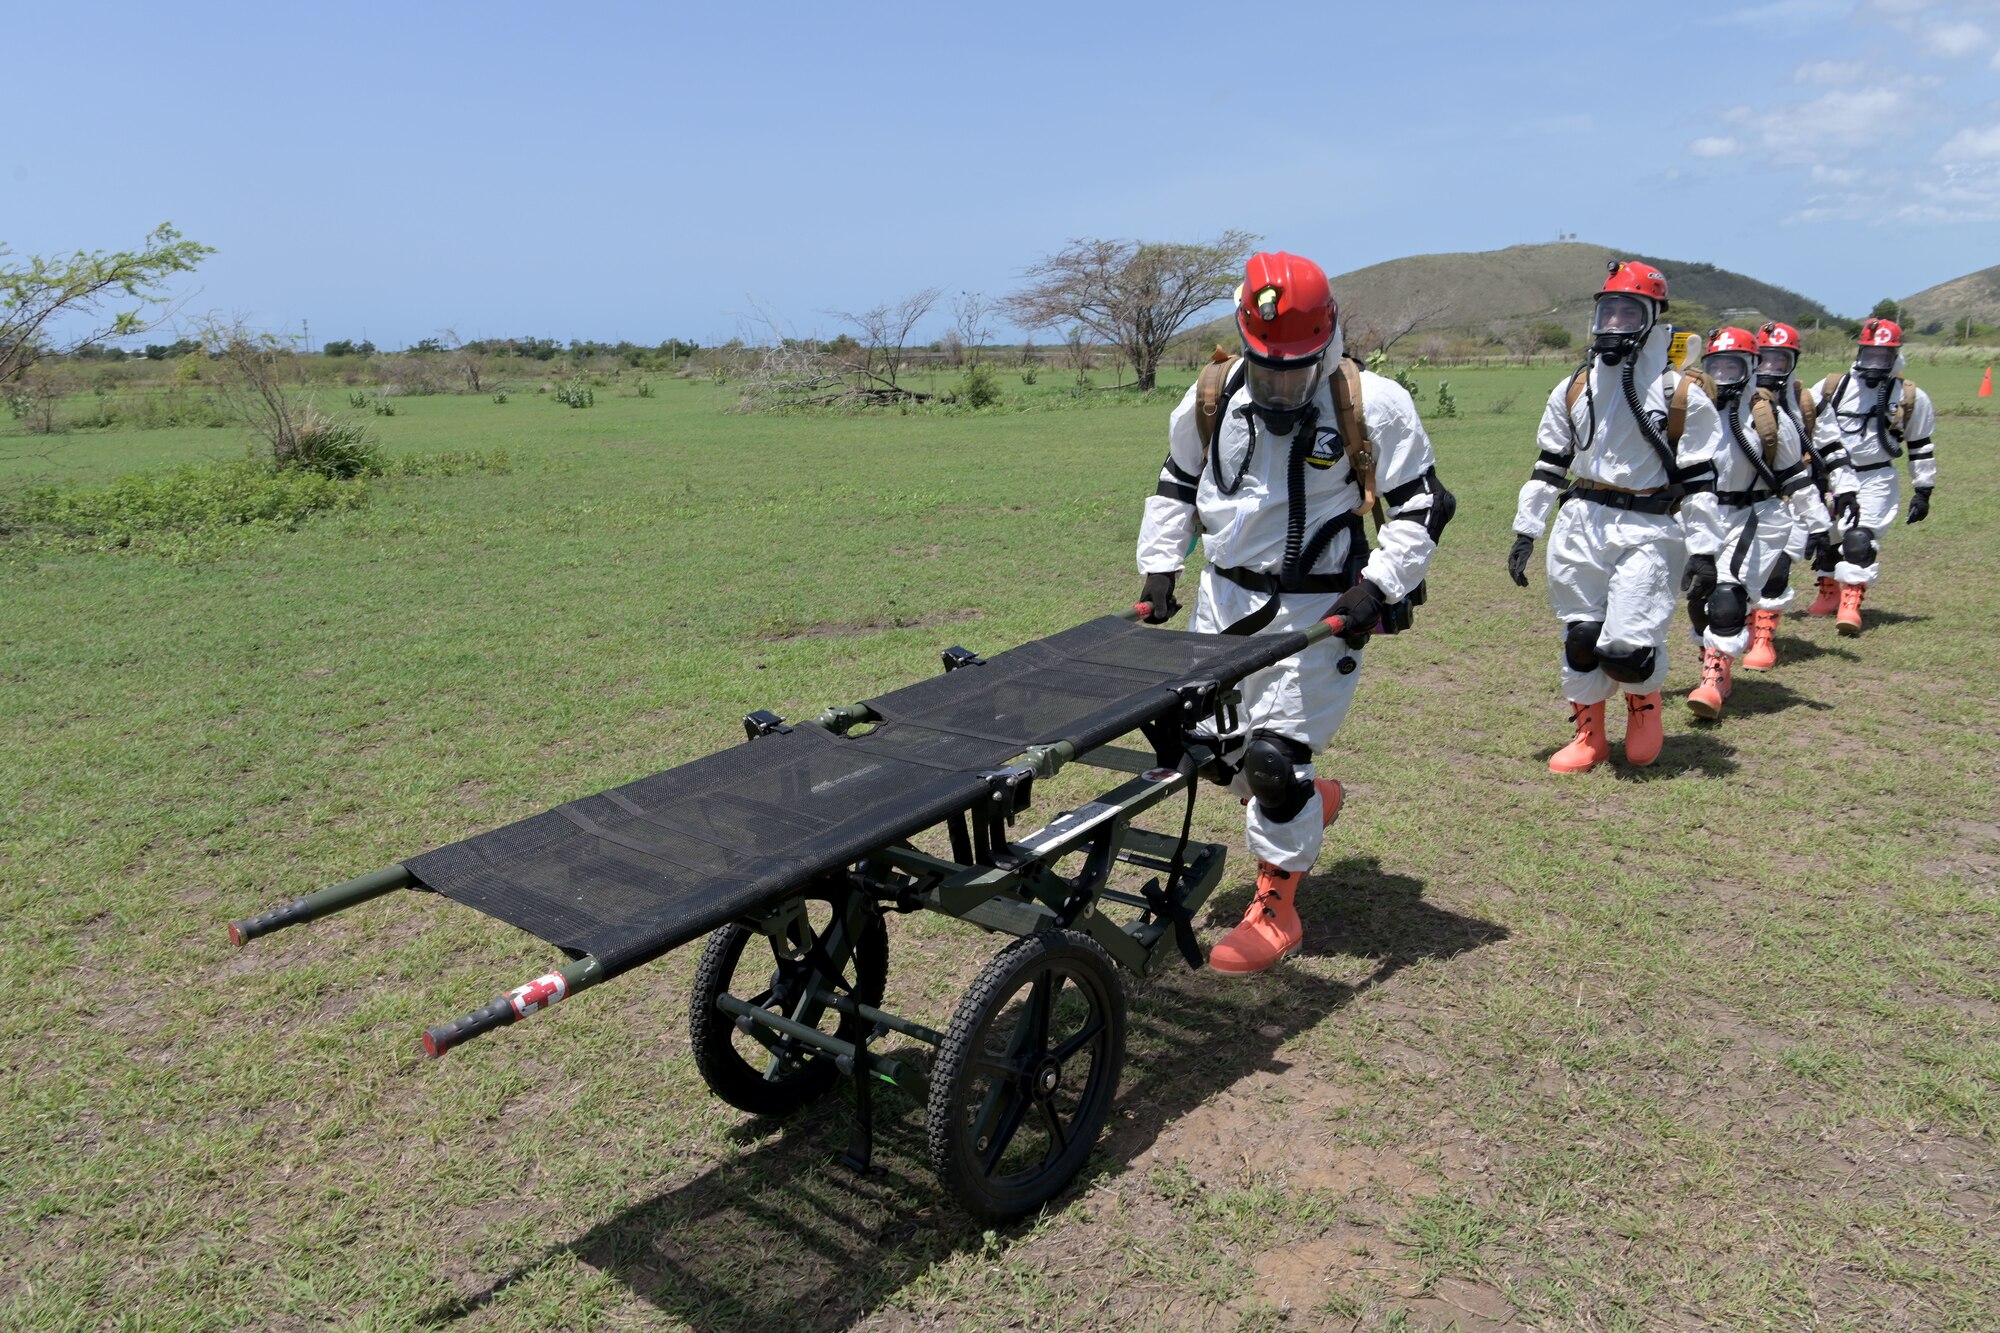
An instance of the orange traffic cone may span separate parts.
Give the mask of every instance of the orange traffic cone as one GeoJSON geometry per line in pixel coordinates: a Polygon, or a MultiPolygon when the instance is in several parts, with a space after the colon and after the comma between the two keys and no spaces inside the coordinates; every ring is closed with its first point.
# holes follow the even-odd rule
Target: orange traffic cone
{"type": "Polygon", "coordinates": [[[1992,381],[1992,369],[1989,365],[1985,371],[1977,396],[1982,398],[1991,397],[1993,392],[1992,381]]]}

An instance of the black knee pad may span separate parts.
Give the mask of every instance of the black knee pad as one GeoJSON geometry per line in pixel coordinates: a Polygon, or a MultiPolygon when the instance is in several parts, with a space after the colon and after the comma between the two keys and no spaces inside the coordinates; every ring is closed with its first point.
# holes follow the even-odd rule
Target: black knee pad
{"type": "Polygon", "coordinates": [[[1646,679],[1653,674],[1657,659],[1657,649],[1651,646],[1615,652],[1601,651],[1599,657],[1602,668],[1609,677],[1622,683],[1635,683],[1646,679]]]}
{"type": "MultiPolygon", "coordinates": [[[[1709,630],[1719,636],[1730,637],[1741,633],[1747,625],[1749,609],[1747,590],[1740,584],[1720,583],[1710,594],[1707,605],[1709,630]]],[[[1638,678],[1650,673],[1650,658],[1647,670],[1638,678]]]]}
{"type": "Polygon", "coordinates": [[[1309,761],[1311,752],[1304,744],[1290,738],[1263,731],[1254,732],[1244,755],[1242,770],[1251,794],[1267,817],[1279,823],[1288,822],[1299,814],[1311,797],[1314,789],[1311,781],[1297,776],[1294,768],[1309,761]]]}
{"type": "Polygon", "coordinates": [[[1596,643],[1603,629],[1603,622],[1587,621],[1571,621],[1565,627],[1564,652],[1565,660],[1572,670],[1586,672],[1596,669],[1600,663],[1596,643]]]}
{"type": "Polygon", "coordinates": [[[1793,565],[1793,561],[1789,554],[1781,553],[1777,558],[1761,590],[1761,597],[1768,599],[1775,599],[1783,596],[1789,584],[1793,565]]]}
{"type": "Polygon", "coordinates": [[[1877,545],[1872,531],[1864,527],[1856,527],[1849,530],[1843,537],[1840,544],[1840,555],[1843,560],[1855,566],[1865,566],[1875,563],[1877,545]]]}

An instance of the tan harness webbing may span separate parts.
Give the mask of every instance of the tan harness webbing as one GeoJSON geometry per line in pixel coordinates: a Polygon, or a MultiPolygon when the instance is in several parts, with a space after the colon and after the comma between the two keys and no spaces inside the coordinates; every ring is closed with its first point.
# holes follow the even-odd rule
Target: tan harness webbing
{"type": "MultiPolygon", "coordinates": [[[[1360,514],[1372,513],[1378,530],[1384,522],[1384,511],[1377,492],[1375,452],[1363,412],[1360,363],[1344,355],[1336,362],[1331,379],[1336,422],[1346,455],[1360,492],[1360,500],[1352,512],[1360,514]]],[[[1202,446],[1204,463],[1216,444],[1223,408],[1222,395],[1241,358],[1215,359],[1223,354],[1220,348],[1197,377],[1195,423],[1202,446]]]]}

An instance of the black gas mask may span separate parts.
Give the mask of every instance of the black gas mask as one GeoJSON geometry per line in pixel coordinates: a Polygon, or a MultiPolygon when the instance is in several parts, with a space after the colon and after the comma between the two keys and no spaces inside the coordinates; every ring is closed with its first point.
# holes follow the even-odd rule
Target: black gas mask
{"type": "Polygon", "coordinates": [[[1781,389],[1790,377],[1796,364],[1797,354],[1796,349],[1767,346],[1759,350],[1755,378],[1758,386],[1776,391],[1781,389]]]}
{"type": "Polygon", "coordinates": [[[1591,330],[1591,351],[1608,365],[1616,366],[1623,360],[1633,357],[1652,329],[1655,317],[1651,303],[1643,298],[1619,292],[1600,293],[1596,301],[1591,330]]]}
{"type": "Polygon", "coordinates": [[[1899,349],[1891,346],[1863,346],[1859,350],[1853,363],[1853,372],[1869,387],[1877,387],[1887,380],[1893,372],[1899,349]]]}
{"type": "Polygon", "coordinates": [[[1703,360],[1704,370],[1715,383],[1718,398],[1725,402],[1741,395],[1750,384],[1753,376],[1753,364],[1749,353],[1738,351],[1726,351],[1708,354],[1703,360]]]}

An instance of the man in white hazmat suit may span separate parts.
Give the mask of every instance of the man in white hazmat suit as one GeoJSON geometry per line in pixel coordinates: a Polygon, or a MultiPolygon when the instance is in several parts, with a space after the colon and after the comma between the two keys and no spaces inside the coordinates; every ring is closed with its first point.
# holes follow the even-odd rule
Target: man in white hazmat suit
{"type": "MultiPolygon", "coordinates": [[[[1845,463],[1830,468],[1817,455],[1814,444],[1817,404],[1814,393],[1798,381],[1795,374],[1802,341],[1797,327],[1773,320],[1762,325],[1756,333],[1758,389],[1769,391],[1777,407],[1798,434],[1815,493],[1820,495],[1823,507],[1852,503],[1860,483],[1845,463]]],[[[1749,645],[1740,662],[1750,670],[1765,670],[1777,665],[1776,635],[1783,613],[1793,604],[1792,571],[1826,548],[1827,534],[1792,518],[1793,508],[1773,507],[1774,519],[1790,524],[1782,576],[1776,573],[1762,589],[1753,590],[1749,645]]]]}
{"type": "Polygon", "coordinates": [[[1795,528],[1787,507],[1808,532],[1824,533],[1831,523],[1803,457],[1801,432],[1768,391],[1755,386],[1757,341],[1746,329],[1727,327],[1711,331],[1703,365],[1714,390],[1713,401],[1722,418],[1723,443],[1714,461],[1715,500],[1723,527],[1721,547],[1711,550],[1699,518],[1684,508],[1689,554],[1683,588],[1687,592],[1690,623],[1701,654],[1702,680],[1687,698],[1690,711],[1703,719],[1718,719],[1731,689],[1732,665],[1751,643],[1752,597],[1789,597],[1790,557],[1785,553],[1795,528]]]}
{"type": "Polygon", "coordinates": [[[1815,440],[1824,461],[1848,463],[1860,481],[1855,505],[1839,507],[1834,538],[1816,564],[1821,574],[1819,594],[1807,614],[1835,614],[1841,635],[1858,635],[1862,628],[1861,608],[1865,591],[1880,577],[1879,550],[1900,506],[1900,485],[1893,462],[1906,454],[1914,493],[1905,522],[1915,524],[1926,519],[1937,475],[1932,438],[1936,415],[1928,394],[1903,378],[1902,329],[1893,321],[1873,317],[1861,325],[1856,356],[1848,374],[1827,377],[1820,389],[1815,440]]]}
{"type": "Polygon", "coordinates": [[[1287,632],[1337,614],[1360,632],[1323,641],[1241,682],[1243,734],[1224,740],[1231,791],[1245,800],[1247,845],[1258,862],[1257,891],[1242,921],[1211,949],[1210,966],[1220,973],[1264,971],[1298,949],[1303,935],[1294,897],[1299,883],[1314,863],[1344,795],[1338,781],[1316,778],[1311,756],[1327,747],[1346,718],[1359,682],[1366,631],[1402,628],[1455,501],[1437,480],[1431,445],[1408,392],[1344,359],[1338,312],[1323,270],[1309,260],[1280,252],[1250,257],[1234,309],[1245,355],[1210,367],[1171,414],[1168,452],[1155,495],[1147,500],[1137,548],[1148,622],[1161,624],[1178,609],[1173,588],[1198,531],[1207,559],[1189,628],[1210,633],[1287,632]],[[1360,517],[1379,494],[1378,547],[1369,550],[1360,517]]]}
{"type": "Polygon", "coordinates": [[[1658,318],[1667,308],[1667,279],[1648,263],[1614,261],[1596,299],[1590,353],[1583,366],[1553,387],[1537,434],[1541,457],[1519,495],[1507,570],[1517,584],[1526,587],[1528,562],[1559,498],[1565,501],[1550,533],[1546,564],[1551,608],[1563,626],[1562,681],[1575,726],[1575,737],[1548,760],[1553,773],[1584,773],[1609,757],[1605,702],[1622,690],[1627,704],[1625,756],[1638,767],[1654,763],[1663,745],[1659,695],[1666,676],[1668,630],[1690,543],[1710,555],[1721,548],[1723,533],[1713,491],[1713,461],[1722,442],[1720,417],[1698,382],[1667,365],[1671,332],[1658,318]]]}

